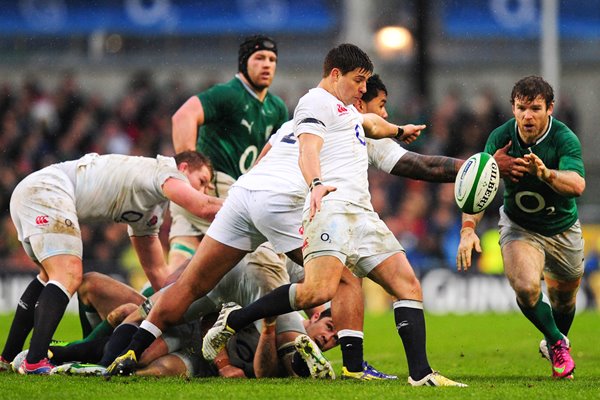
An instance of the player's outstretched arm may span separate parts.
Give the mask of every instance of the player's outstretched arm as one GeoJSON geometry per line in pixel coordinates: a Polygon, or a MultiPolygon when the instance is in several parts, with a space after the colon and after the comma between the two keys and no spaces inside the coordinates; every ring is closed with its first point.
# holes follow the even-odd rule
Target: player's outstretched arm
{"type": "Polygon", "coordinates": [[[391,171],[392,175],[407,177],[413,179],[422,180],[430,182],[454,182],[458,171],[465,160],[442,156],[436,156],[424,155],[409,151],[401,157],[391,171]]]}
{"type": "Polygon", "coordinates": [[[363,127],[365,130],[365,135],[370,138],[376,139],[389,138],[393,138],[407,144],[411,143],[418,138],[422,130],[426,128],[426,125],[419,125],[409,124],[401,126],[396,125],[389,122],[377,114],[371,113],[363,114],[363,127]]]}
{"type": "Polygon", "coordinates": [[[201,102],[197,96],[192,96],[174,113],[171,119],[172,123],[172,136],[174,148],[176,154],[187,150],[196,150],[196,146],[198,131],[198,127],[204,123],[204,112],[201,102]]]}
{"type": "Polygon", "coordinates": [[[524,155],[525,159],[529,161],[530,169],[530,173],[551,187],[556,193],[569,197],[578,197],[582,195],[585,189],[586,184],[584,178],[574,171],[560,170],[551,169],[547,168],[543,161],[534,153],[524,155]]]}
{"type": "Polygon", "coordinates": [[[193,188],[188,182],[175,178],[169,178],[164,183],[162,188],[164,193],[167,198],[187,210],[191,213],[199,217],[212,221],[223,203],[222,199],[207,195],[193,188]]]}
{"type": "Polygon", "coordinates": [[[152,235],[150,236],[131,236],[130,238],[134,249],[137,255],[144,272],[154,289],[158,290],[163,287],[170,272],[166,263],[162,245],[157,235],[152,235]]]}
{"type": "Polygon", "coordinates": [[[263,326],[256,350],[255,356],[253,362],[254,373],[257,378],[270,377],[276,377],[279,367],[279,361],[277,351],[276,319],[271,318],[263,320],[263,326]]]}
{"type": "Polygon", "coordinates": [[[456,262],[458,271],[464,270],[465,271],[471,267],[472,263],[472,250],[475,249],[478,253],[482,252],[479,238],[475,232],[475,228],[485,213],[481,212],[473,215],[463,213],[462,218],[462,227],[460,233],[460,240],[458,248],[456,262]]]}

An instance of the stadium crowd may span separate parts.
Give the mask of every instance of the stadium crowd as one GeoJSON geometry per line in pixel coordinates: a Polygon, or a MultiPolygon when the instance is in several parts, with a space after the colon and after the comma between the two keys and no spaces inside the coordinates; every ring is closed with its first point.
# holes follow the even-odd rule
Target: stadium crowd
{"type": "MultiPolygon", "coordinates": [[[[32,74],[20,84],[0,83],[0,150],[3,156],[0,161],[0,272],[36,271],[36,267],[23,251],[8,213],[8,205],[13,188],[26,175],[52,163],[79,158],[89,152],[153,156],[157,154],[173,155],[171,136],[171,116],[190,95],[211,86],[212,82],[206,82],[192,88],[175,81],[159,86],[149,71],[139,71],[132,76],[123,92],[110,101],[95,93],[88,93],[74,72],[66,71],[61,81],[54,87],[43,86],[41,78],[32,74]]],[[[455,270],[455,254],[459,238],[460,214],[453,197],[453,184],[436,184],[407,180],[376,171],[370,171],[370,188],[374,207],[407,250],[408,256],[418,273],[441,265],[455,270]]],[[[428,129],[409,149],[425,154],[440,154],[464,158],[483,149],[488,133],[510,114],[509,102],[499,100],[491,89],[485,88],[474,98],[464,99],[459,88],[451,88],[439,104],[429,105],[426,101],[402,100],[402,105],[391,95],[392,106],[387,108],[394,119],[427,123],[428,129]]],[[[84,260],[86,271],[97,271],[133,278],[136,262],[122,224],[82,225],[82,235],[85,249],[84,260]]],[[[576,117],[570,107],[559,108],[558,117],[576,129],[576,117]]],[[[489,218],[499,207],[492,205],[482,228],[495,232],[496,218],[489,218]]],[[[160,231],[165,244],[169,225],[168,217],[160,231]]],[[[292,111],[295,104],[286,104],[292,111]]]]}

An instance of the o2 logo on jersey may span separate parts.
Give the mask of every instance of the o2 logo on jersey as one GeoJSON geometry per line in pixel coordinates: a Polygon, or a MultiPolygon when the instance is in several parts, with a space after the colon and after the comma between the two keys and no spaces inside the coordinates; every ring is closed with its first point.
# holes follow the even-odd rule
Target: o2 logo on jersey
{"type": "Polygon", "coordinates": [[[357,138],[361,145],[366,146],[366,140],[364,140],[361,136],[361,132],[360,125],[357,124],[355,127],[356,138],[357,138]]]}

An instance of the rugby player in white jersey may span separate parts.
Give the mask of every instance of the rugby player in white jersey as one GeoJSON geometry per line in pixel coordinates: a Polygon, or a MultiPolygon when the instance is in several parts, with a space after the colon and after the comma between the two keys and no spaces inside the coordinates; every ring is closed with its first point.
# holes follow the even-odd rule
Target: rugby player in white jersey
{"type": "MultiPolygon", "coordinates": [[[[408,383],[414,386],[466,386],[443,376],[430,368],[426,353],[425,330],[421,287],[405,255],[403,248],[373,210],[370,201],[367,178],[368,159],[365,132],[380,129],[397,129],[400,135],[407,127],[386,126],[366,115],[362,116],[351,104],[360,99],[373,68],[368,56],[354,45],[343,44],[331,50],[325,60],[323,78],[317,88],[312,89],[300,101],[294,113],[294,133],[300,144],[299,166],[311,192],[305,203],[303,223],[305,282],[279,288],[246,308],[223,308],[220,319],[205,337],[203,351],[208,358],[226,342],[228,336],[257,319],[329,301],[334,297],[345,265],[358,277],[367,276],[379,284],[395,297],[394,312],[398,332],[404,345],[409,369],[408,383]]],[[[341,375],[351,378],[364,375],[364,370],[353,371],[344,367],[341,375]]],[[[341,346],[361,344],[361,338],[340,338],[341,346]]]]}
{"type": "Polygon", "coordinates": [[[199,217],[214,218],[223,200],[208,196],[198,190],[210,176],[209,163],[205,157],[194,151],[179,153],[175,158],[159,156],[151,158],[116,155],[89,154],[79,159],[52,165],[31,174],[18,184],[12,195],[10,206],[11,216],[25,251],[40,267],[40,273],[27,287],[20,300],[2,356],[2,362],[10,361],[22,348],[28,334],[33,329],[29,352],[21,370],[28,374],[49,374],[53,366],[47,359],[48,346],[70,299],[81,283],[83,271],[80,223],[91,221],[110,221],[127,224],[132,244],[146,275],[155,288],[160,288],[169,274],[158,234],[164,210],[170,199],[199,217]]]}
{"type": "MultiPolygon", "coordinates": [[[[108,370],[115,374],[129,374],[142,353],[166,327],[177,322],[193,300],[206,294],[226,272],[230,269],[246,254],[268,239],[278,253],[286,253],[294,261],[302,263],[301,250],[302,239],[299,231],[302,211],[308,188],[299,173],[297,162],[297,147],[277,146],[257,165],[248,173],[240,177],[230,191],[226,204],[213,223],[182,276],[166,291],[175,290],[176,296],[163,296],[154,306],[148,317],[142,324],[124,355],[116,359],[108,370]]],[[[374,113],[367,116],[374,135],[397,136],[398,126],[389,123],[374,113]]],[[[406,125],[402,139],[413,140],[424,126],[406,125]]],[[[288,126],[282,142],[294,143],[296,139],[288,126]]],[[[339,313],[348,315],[353,309],[347,309],[348,313],[339,313]]],[[[364,306],[361,301],[357,307],[364,306]]]]}

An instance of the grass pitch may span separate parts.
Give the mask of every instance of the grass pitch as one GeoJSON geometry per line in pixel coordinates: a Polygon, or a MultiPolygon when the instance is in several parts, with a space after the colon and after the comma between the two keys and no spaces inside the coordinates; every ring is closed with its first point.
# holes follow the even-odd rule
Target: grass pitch
{"type": "MultiPolygon", "coordinates": [[[[380,370],[398,375],[401,380],[393,382],[317,381],[306,379],[275,379],[249,380],[153,378],[113,378],[109,382],[99,377],[27,376],[4,373],[0,375],[0,387],[3,399],[138,399],[291,399],[427,399],[431,398],[456,399],[547,399],[554,398],[585,399],[597,398],[600,391],[600,348],[597,343],[600,326],[600,315],[595,312],[583,312],[576,317],[570,336],[577,368],[574,381],[553,380],[548,362],[539,356],[537,349],[541,337],[521,314],[449,315],[443,316],[427,315],[428,354],[431,365],[450,378],[467,383],[469,388],[413,388],[406,385],[407,367],[401,342],[395,330],[392,314],[367,315],[365,326],[365,358],[380,370]]],[[[69,315],[63,320],[55,337],[66,340],[77,339],[80,333],[77,317],[69,315]]],[[[0,318],[0,343],[4,343],[12,317],[3,314],[0,318]]],[[[326,353],[337,373],[341,370],[341,354],[337,348],[326,353]]]]}

